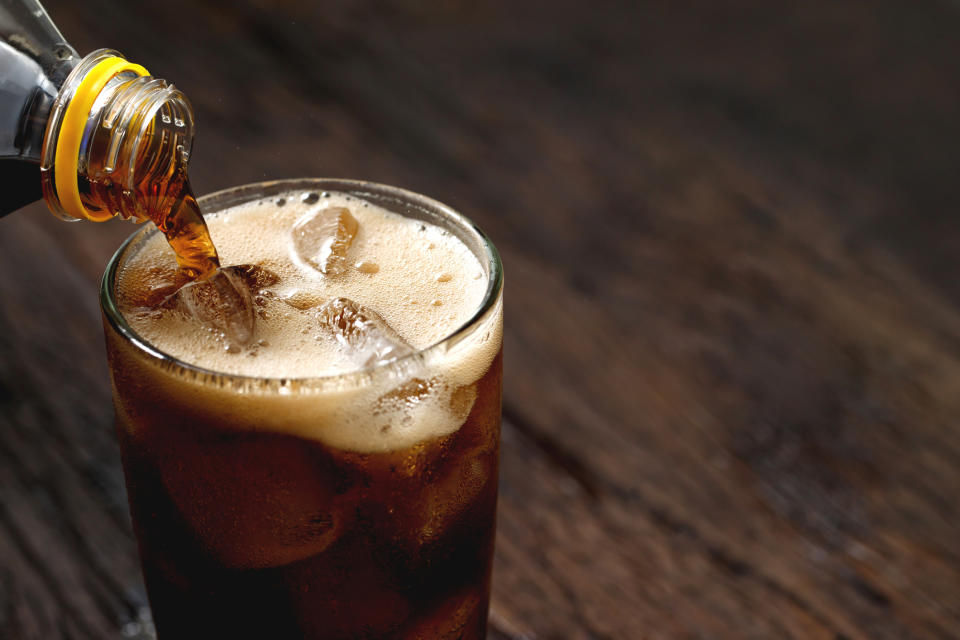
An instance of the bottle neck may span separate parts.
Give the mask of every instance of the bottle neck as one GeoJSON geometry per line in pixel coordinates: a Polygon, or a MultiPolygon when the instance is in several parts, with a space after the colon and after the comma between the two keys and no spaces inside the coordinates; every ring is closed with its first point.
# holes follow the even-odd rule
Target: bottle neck
{"type": "Polygon", "coordinates": [[[194,132],[193,111],[186,97],[166,81],[145,75],[146,69],[125,62],[115,51],[99,50],[85,57],[69,76],[57,96],[46,129],[41,167],[44,197],[52,213],[66,219],[81,218],[103,220],[116,216],[139,221],[155,220],[157,212],[169,210],[172,202],[182,196],[194,132]]]}

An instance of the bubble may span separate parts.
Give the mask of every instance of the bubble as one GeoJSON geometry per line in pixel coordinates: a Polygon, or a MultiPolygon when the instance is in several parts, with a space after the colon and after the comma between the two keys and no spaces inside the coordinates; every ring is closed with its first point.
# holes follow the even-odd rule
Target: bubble
{"type": "Polygon", "coordinates": [[[376,274],[379,270],[379,266],[375,263],[368,261],[360,261],[355,264],[355,268],[359,271],[363,273],[371,275],[376,274]]]}

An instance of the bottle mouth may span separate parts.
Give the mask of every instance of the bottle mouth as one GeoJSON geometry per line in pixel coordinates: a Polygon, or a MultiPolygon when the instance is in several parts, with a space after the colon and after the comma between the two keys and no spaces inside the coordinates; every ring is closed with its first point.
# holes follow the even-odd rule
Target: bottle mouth
{"type": "Polygon", "coordinates": [[[93,211],[84,205],[80,194],[78,176],[80,150],[91,108],[104,88],[116,75],[149,76],[149,72],[143,67],[128,61],[115,51],[102,49],[89,54],[72,70],[55,100],[44,138],[41,173],[44,198],[53,214],[64,219],[84,219],[101,221],[113,218],[113,211],[93,211]]]}
{"type": "Polygon", "coordinates": [[[79,169],[90,184],[100,184],[100,196],[92,198],[107,215],[115,214],[125,219],[156,220],[156,215],[166,213],[170,203],[178,198],[186,181],[186,170],[192,145],[194,123],[192,109],[184,94],[164,80],[147,76],[124,79],[114,90],[106,90],[91,113],[79,155],[79,169]],[[97,143],[98,138],[106,138],[105,144],[97,143]]]}

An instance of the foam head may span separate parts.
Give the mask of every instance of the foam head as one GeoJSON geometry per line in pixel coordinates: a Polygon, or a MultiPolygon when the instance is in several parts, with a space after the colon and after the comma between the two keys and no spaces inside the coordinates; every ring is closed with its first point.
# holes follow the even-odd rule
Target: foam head
{"type": "MultiPolygon", "coordinates": [[[[428,350],[467,324],[486,300],[489,275],[486,267],[463,241],[442,227],[391,212],[364,199],[344,193],[290,192],[216,211],[206,217],[223,265],[244,265],[240,272],[254,302],[255,323],[250,340],[240,350],[213,327],[198,325],[195,318],[155,304],[158,290],[166,294],[178,284],[173,255],[160,234],[153,234],[126,258],[117,276],[116,294],[120,311],[134,332],[155,348],[189,365],[229,376],[272,381],[326,378],[366,369],[370,375],[352,377],[352,384],[338,386],[336,392],[304,394],[304,398],[291,398],[288,392],[279,404],[261,394],[260,405],[278,413],[263,413],[252,405],[237,420],[242,423],[255,414],[262,420],[256,428],[277,428],[351,450],[388,450],[454,431],[469,412],[470,387],[486,372],[501,346],[501,317],[499,303],[486,316],[485,326],[461,340],[428,350]]],[[[201,402],[247,406],[250,397],[231,396],[223,385],[204,385],[195,377],[183,382],[199,387],[189,395],[201,402]]]]}

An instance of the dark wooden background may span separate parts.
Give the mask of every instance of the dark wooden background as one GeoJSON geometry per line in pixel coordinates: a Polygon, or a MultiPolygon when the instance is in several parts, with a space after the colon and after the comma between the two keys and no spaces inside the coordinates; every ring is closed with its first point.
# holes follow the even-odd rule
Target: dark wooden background
{"type": "MultiPolygon", "coordinates": [[[[194,102],[200,127],[191,171],[199,193],[267,178],[326,176],[365,178],[421,191],[460,208],[491,233],[503,255],[508,275],[503,465],[491,639],[960,638],[960,171],[960,4],[955,0],[841,0],[783,3],[761,1],[359,0],[340,2],[47,0],[48,10],[81,53],[110,45],[181,87],[194,102]]],[[[136,637],[146,611],[114,437],[96,294],[98,278],[129,224],[61,224],[36,205],[0,221],[0,637],[40,639],[136,637]]]]}

